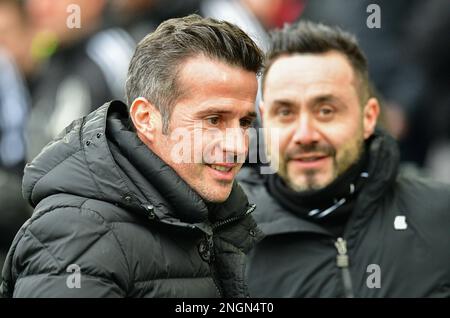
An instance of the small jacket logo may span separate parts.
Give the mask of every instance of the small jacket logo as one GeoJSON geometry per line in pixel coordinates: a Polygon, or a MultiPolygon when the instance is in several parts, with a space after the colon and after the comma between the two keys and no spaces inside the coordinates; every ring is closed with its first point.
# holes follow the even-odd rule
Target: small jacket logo
{"type": "Polygon", "coordinates": [[[403,230],[407,229],[406,217],[401,215],[398,216],[397,215],[394,221],[394,228],[397,230],[403,230]]]}

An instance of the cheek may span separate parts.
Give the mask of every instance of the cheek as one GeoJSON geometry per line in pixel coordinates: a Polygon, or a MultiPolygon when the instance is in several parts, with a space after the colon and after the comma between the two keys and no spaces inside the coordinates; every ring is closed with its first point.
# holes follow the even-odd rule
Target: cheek
{"type": "Polygon", "coordinates": [[[346,122],[324,125],[321,128],[322,134],[326,139],[327,143],[334,147],[337,153],[340,149],[347,148],[352,144],[353,144],[355,139],[359,138],[363,132],[362,127],[362,122],[360,117],[354,119],[345,121],[346,122]]]}
{"type": "Polygon", "coordinates": [[[345,169],[356,160],[357,160],[363,143],[363,130],[359,129],[354,132],[351,136],[346,136],[345,139],[341,139],[346,142],[340,142],[336,145],[336,149],[337,153],[336,157],[338,164],[338,169],[340,170],[345,169]]]}
{"type": "Polygon", "coordinates": [[[283,155],[286,151],[289,145],[292,138],[292,129],[288,128],[268,128],[264,130],[265,136],[264,135],[266,145],[268,145],[269,149],[272,154],[278,154],[283,155]]]}
{"type": "Polygon", "coordinates": [[[285,153],[290,143],[292,138],[292,134],[286,129],[287,130],[282,131],[281,130],[278,138],[279,144],[279,152],[281,153],[285,153]]]}

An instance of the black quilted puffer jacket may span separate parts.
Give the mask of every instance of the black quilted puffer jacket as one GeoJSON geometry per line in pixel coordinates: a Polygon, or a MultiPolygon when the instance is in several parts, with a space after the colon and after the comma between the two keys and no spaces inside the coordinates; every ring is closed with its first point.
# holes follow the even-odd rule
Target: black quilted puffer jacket
{"type": "Polygon", "coordinates": [[[281,201],[270,194],[263,176],[250,169],[240,171],[241,184],[248,195],[249,201],[258,204],[254,216],[266,236],[249,254],[249,260],[247,268],[249,289],[252,297],[290,297],[327,298],[332,297],[389,298],[450,297],[450,186],[417,176],[409,169],[402,169],[399,165],[399,153],[395,139],[379,130],[368,142],[368,177],[357,196],[341,237],[337,237],[329,228],[305,218],[286,208],[281,201]]]}
{"type": "Polygon", "coordinates": [[[26,167],[23,182],[23,194],[35,209],[33,215],[22,227],[12,243],[3,270],[2,295],[9,297],[247,297],[247,288],[244,280],[245,254],[262,236],[250,214],[253,208],[236,182],[228,200],[223,204],[209,209],[203,200],[167,165],[146,147],[128,126],[128,112],[125,104],[115,101],[106,104],[87,116],[74,122],[52,142],[26,167]],[[214,223],[208,216],[214,212],[214,223]]]}

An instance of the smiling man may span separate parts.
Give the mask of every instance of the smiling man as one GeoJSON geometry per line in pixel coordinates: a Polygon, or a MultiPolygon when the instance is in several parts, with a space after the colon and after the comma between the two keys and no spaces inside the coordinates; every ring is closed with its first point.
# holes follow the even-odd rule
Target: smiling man
{"type": "Polygon", "coordinates": [[[262,106],[262,112],[267,125],[272,128],[281,128],[280,149],[269,149],[273,156],[280,155],[277,159],[280,176],[285,179],[291,188],[297,191],[316,190],[325,187],[345,171],[361,157],[363,141],[373,134],[379,110],[377,99],[369,98],[364,108],[360,107],[360,100],[367,99],[367,83],[357,83],[361,80],[355,76],[350,63],[342,53],[331,50],[320,55],[312,54],[282,56],[270,67],[270,73],[265,77],[266,97],[262,106]],[[361,88],[361,95],[358,88],[361,84],[366,86],[361,88]]]}
{"type": "MultiPolygon", "coordinates": [[[[160,113],[154,105],[145,98],[129,96],[130,101],[134,100],[129,110],[140,139],[162,159],[177,172],[179,176],[183,179],[208,202],[222,202],[227,199],[232,188],[234,178],[242,165],[243,159],[238,162],[235,158],[245,158],[248,151],[248,137],[246,131],[251,125],[256,116],[254,109],[255,94],[257,87],[255,72],[207,56],[203,53],[186,59],[178,73],[178,80],[183,90],[180,94],[172,114],[160,113]],[[192,155],[188,156],[173,151],[178,146],[192,155]],[[165,116],[170,116],[170,122],[166,121],[165,116]],[[181,140],[173,136],[182,136],[181,140]],[[184,160],[179,160],[182,155],[184,160]]],[[[132,79],[128,85],[133,85],[132,79]]]]}
{"type": "Polygon", "coordinates": [[[449,281],[450,273],[450,187],[399,172],[399,156],[396,141],[380,130],[375,130],[380,109],[377,99],[371,95],[366,61],[353,36],[338,29],[303,21],[272,33],[272,50],[268,53],[263,80],[263,101],[260,106],[264,126],[267,132],[274,128],[279,130],[279,147],[267,149],[275,174],[261,176],[251,169],[241,172],[242,184],[249,197],[249,201],[258,204],[254,215],[261,228],[268,235],[251,251],[248,274],[251,296],[263,297],[450,297],[449,281]]]}
{"type": "Polygon", "coordinates": [[[262,235],[250,215],[254,209],[234,179],[248,151],[247,131],[255,117],[254,104],[257,88],[257,76],[263,60],[262,53],[247,35],[234,25],[193,15],[184,18],[168,20],[140,42],[130,63],[126,88],[129,107],[118,101],[107,103],[96,111],[72,123],[26,167],[23,183],[23,194],[35,208],[33,216],[22,228],[14,240],[3,270],[2,293],[8,297],[244,297],[248,295],[244,275],[244,255],[262,235]]]}

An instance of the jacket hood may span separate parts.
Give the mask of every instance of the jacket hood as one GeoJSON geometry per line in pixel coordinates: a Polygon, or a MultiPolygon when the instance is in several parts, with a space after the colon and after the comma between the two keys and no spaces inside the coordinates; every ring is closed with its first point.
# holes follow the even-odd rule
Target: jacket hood
{"type": "Polygon", "coordinates": [[[159,219],[170,218],[189,223],[198,223],[207,220],[208,212],[206,205],[197,193],[193,190],[165,163],[142,143],[135,133],[128,128],[128,110],[126,105],[118,101],[114,101],[105,104],[87,116],[73,122],[40,152],[38,156],[25,167],[22,189],[24,198],[34,207],[45,198],[60,193],[65,193],[105,201],[147,215],[150,209],[159,219]]]}

